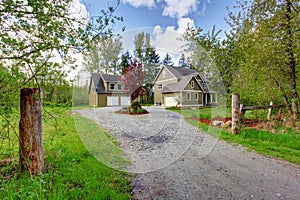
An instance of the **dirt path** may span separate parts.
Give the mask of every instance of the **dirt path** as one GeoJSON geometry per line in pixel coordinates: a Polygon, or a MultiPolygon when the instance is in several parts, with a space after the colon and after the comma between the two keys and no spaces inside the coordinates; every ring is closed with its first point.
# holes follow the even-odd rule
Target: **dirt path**
{"type": "Polygon", "coordinates": [[[251,152],[238,145],[234,146],[218,140],[206,134],[200,132],[194,127],[185,122],[178,114],[155,107],[149,107],[150,114],[146,116],[132,116],[117,114],[113,112],[118,108],[101,108],[93,110],[85,110],[79,111],[82,115],[95,121],[103,126],[115,137],[120,141],[120,145],[132,162],[132,165],[128,167],[127,171],[137,173],[132,182],[134,187],[133,191],[136,199],[296,199],[300,199],[300,167],[286,162],[280,161],[251,152]]]}

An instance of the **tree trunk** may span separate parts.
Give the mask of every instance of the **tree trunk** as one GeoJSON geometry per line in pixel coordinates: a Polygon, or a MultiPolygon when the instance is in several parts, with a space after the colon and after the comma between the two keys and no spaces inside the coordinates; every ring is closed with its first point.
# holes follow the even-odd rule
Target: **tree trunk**
{"type": "Polygon", "coordinates": [[[289,115],[291,116],[293,114],[291,106],[289,102],[288,97],[284,90],[280,85],[278,82],[279,81],[273,80],[274,81],[276,85],[279,89],[282,95],[282,97],[286,106],[286,108],[288,112],[289,115]]]}
{"type": "Polygon", "coordinates": [[[42,136],[42,90],[38,88],[25,88],[21,90],[21,95],[20,104],[21,116],[19,126],[19,131],[20,139],[19,137],[20,164],[20,168],[21,172],[28,172],[30,176],[34,176],[42,173],[43,169],[43,159],[42,136]]]}
{"type": "Polygon", "coordinates": [[[295,120],[297,120],[299,115],[298,105],[297,101],[298,95],[296,89],[296,63],[294,54],[293,49],[292,33],[291,26],[291,16],[292,12],[291,7],[291,3],[289,0],[285,0],[286,12],[285,14],[286,20],[287,35],[286,33],[287,41],[287,48],[288,62],[290,78],[290,88],[292,97],[291,98],[292,102],[292,106],[293,116],[295,120]]]}

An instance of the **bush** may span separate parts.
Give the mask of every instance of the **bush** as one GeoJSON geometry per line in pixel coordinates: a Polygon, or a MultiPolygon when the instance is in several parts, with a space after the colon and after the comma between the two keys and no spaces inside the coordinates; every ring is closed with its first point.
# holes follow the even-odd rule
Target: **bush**
{"type": "Polygon", "coordinates": [[[133,111],[136,111],[141,109],[141,106],[139,102],[135,101],[136,102],[132,102],[131,106],[130,106],[133,111]]]}

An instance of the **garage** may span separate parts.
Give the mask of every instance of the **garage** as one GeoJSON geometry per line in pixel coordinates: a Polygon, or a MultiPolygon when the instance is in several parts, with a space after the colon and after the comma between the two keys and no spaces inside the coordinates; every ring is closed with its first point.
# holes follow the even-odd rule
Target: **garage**
{"type": "Polygon", "coordinates": [[[121,97],[121,105],[124,106],[129,106],[131,104],[130,97],[123,97],[125,96],[121,97]]]}
{"type": "Polygon", "coordinates": [[[177,102],[175,97],[164,97],[164,103],[166,107],[170,107],[175,106],[179,103],[177,102]]]}
{"type": "Polygon", "coordinates": [[[118,106],[119,104],[119,97],[117,96],[108,96],[107,99],[107,106],[118,106]]]}

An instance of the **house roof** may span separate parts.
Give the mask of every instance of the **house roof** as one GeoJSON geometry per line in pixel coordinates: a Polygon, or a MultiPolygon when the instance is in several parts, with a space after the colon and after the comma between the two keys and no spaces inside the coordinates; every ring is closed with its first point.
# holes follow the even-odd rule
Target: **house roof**
{"type": "Polygon", "coordinates": [[[119,75],[104,74],[102,74],[101,77],[102,77],[104,81],[109,82],[120,82],[119,77],[119,75]]]}
{"type": "Polygon", "coordinates": [[[165,66],[165,68],[169,70],[176,78],[180,80],[181,78],[185,76],[199,74],[199,72],[195,70],[188,68],[175,67],[171,66],[165,66]]]}
{"type": "Polygon", "coordinates": [[[107,82],[120,82],[119,77],[118,75],[102,74],[97,73],[93,73],[91,78],[95,87],[96,88],[90,88],[90,90],[92,89],[96,89],[97,93],[121,93],[121,91],[106,91],[105,89],[103,80],[107,82]]]}
{"type": "MultiPolygon", "coordinates": [[[[96,73],[93,73],[91,79],[92,77],[92,80],[94,84],[95,88],[97,92],[97,93],[101,93],[101,92],[105,91],[104,85],[103,84],[103,80],[102,82],[100,74],[96,73]]],[[[92,87],[91,89],[93,89],[92,87]]]]}
{"type": "Polygon", "coordinates": [[[174,92],[178,92],[184,90],[184,89],[193,77],[193,74],[189,75],[180,77],[182,78],[178,81],[180,82],[168,84],[162,89],[162,93],[174,92]]]}
{"type": "MultiPolygon", "coordinates": [[[[174,92],[178,92],[184,90],[184,89],[190,81],[195,75],[199,75],[203,81],[207,82],[207,79],[205,78],[196,70],[188,68],[177,67],[164,65],[161,69],[161,70],[157,75],[155,79],[156,82],[156,80],[163,68],[165,68],[177,79],[177,83],[174,83],[168,84],[162,89],[162,93],[174,92]]],[[[209,88],[203,88],[197,80],[196,78],[196,81],[197,83],[204,92],[209,92],[209,88]]]]}

